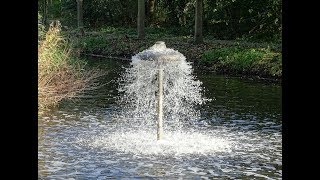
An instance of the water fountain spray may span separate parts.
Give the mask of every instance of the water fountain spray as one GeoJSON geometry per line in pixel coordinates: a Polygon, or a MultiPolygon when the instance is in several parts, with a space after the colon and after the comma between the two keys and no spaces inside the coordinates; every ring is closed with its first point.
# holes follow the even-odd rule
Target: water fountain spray
{"type": "Polygon", "coordinates": [[[164,72],[163,65],[169,61],[177,61],[182,54],[176,51],[166,51],[166,47],[165,42],[161,41],[157,41],[153,46],[148,49],[151,50],[147,55],[145,54],[141,54],[140,56],[141,60],[152,60],[157,62],[157,66],[158,74],[157,72],[158,80],[158,86],[157,105],[157,140],[159,140],[163,139],[163,74],[164,72]]]}
{"type": "Polygon", "coordinates": [[[117,102],[120,108],[116,110],[112,116],[112,122],[117,122],[106,131],[98,135],[94,135],[87,139],[80,139],[79,143],[88,145],[91,147],[101,147],[105,149],[130,153],[146,155],[170,155],[179,156],[185,154],[203,154],[219,152],[228,152],[231,146],[229,141],[226,141],[217,134],[210,134],[210,132],[201,132],[195,127],[201,118],[199,107],[210,100],[202,96],[202,92],[201,81],[197,80],[192,68],[191,63],[186,61],[186,57],[176,50],[166,47],[165,43],[160,41],[133,56],[129,67],[125,68],[125,72],[118,79],[119,87],[118,85],[119,98],[117,102]]]}
{"type": "Polygon", "coordinates": [[[176,50],[166,47],[165,42],[159,41],[152,46],[138,53],[132,57],[131,65],[121,77],[118,91],[122,94],[118,103],[122,105],[121,118],[123,121],[128,122],[128,126],[133,128],[136,127],[140,130],[156,130],[157,140],[164,140],[164,131],[169,132],[179,132],[183,126],[196,120],[199,116],[199,112],[193,106],[201,104],[206,101],[201,94],[201,82],[195,79],[192,73],[192,66],[186,60],[185,56],[176,50]]]}

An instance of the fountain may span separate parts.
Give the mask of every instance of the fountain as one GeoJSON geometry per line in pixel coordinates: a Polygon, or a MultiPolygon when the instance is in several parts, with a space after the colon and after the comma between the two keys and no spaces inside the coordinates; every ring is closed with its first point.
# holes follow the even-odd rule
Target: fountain
{"type": "Polygon", "coordinates": [[[149,49],[153,51],[151,51],[146,54],[147,53],[143,53],[136,55],[143,60],[151,60],[156,61],[157,65],[158,73],[158,96],[157,100],[158,104],[157,111],[158,115],[157,116],[157,140],[159,140],[163,139],[163,64],[172,61],[178,61],[182,54],[176,51],[166,51],[166,46],[164,42],[162,41],[158,41],[149,49]]]}
{"type": "Polygon", "coordinates": [[[131,109],[131,112],[124,112],[131,115],[132,118],[140,117],[144,120],[153,120],[152,116],[157,116],[157,140],[163,140],[163,123],[164,113],[168,122],[174,128],[180,127],[183,120],[188,120],[196,118],[199,113],[193,109],[194,105],[204,103],[207,99],[201,97],[201,81],[195,81],[192,75],[192,70],[190,63],[186,62],[185,57],[177,51],[166,47],[165,43],[162,41],[158,41],[151,47],[139,53],[132,57],[132,66],[123,77],[124,82],[119,90],[125,93],[122,99],[122,104],[132,106],[124,109],[131,109]],[[154,111],[150,108],[157,109],[154,111]],[[149,112],[145,112],[146,108],[149,112]]]}
{"type": "Polygon", "coordinates": [[[166,47],[165,43],[158,41],[155,45],[133,56],[130,65],[125,64],[126,68],[122,69],[120,65],[108,74],[102,82],[111,84],[90,93],[92,97],[76,103],[71,102],[39,121],[39,149],[38,153],[39,179],[138,179],[142,178],[179,179],[281,179],[282,175],[282,154],[281,111],[274,111],[280,107],[278,104],[280,88],[234,78],[202,74],[196,77],[191,65],[182,54],[175,50],[166,47]],[[218,100],[201,106],[209,100],[204,96],[202,84],[197,78],[202,79],[208,91],[207,96],[218,100]]]}
{"type": "Polygon", "coordinates": [[[208,132],[201,131],[198,127],[197,122],[201,119],[200,112],[201,105],[211,100],[202,96],[203,91],[202,84],[193,74],[193,70],[190,62],[187,62],[184,55],[173,49],[167,48],[164,42],[158,41],[151,47],[138,53],[132,57],[132,61],[128,67],[118,80],[118,97],[117,104],[119,108],[111,115],[111,119],[116,122],[113,126],[106,129],[106,132],[101,132],[101,135],[96,135],[80,137],[78,143],[87,145],[91,147],[98,148],[120,152],[148,155],[175,155],[177,156],[185,154],[210,154],[218,152],[229,152],[233,143],[215,132],[208,132]]]}

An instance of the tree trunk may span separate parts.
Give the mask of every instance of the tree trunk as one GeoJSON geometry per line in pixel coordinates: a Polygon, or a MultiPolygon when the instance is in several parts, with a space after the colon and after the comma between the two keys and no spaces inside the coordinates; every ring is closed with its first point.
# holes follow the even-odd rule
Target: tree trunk
{"type": "Polygon", "coordinates": [[[83,36],[84,34],[83,19],[83,0],[77,0],[77,23],[80,35],[83,36]]]}
{"type": "Polygon", "coordinates": [[[202,20],[203,8],[203,0],[196,0],[195,17],[195,43],[198,44],[203,43],[203,36],[202,31],[203,27],[202,22],[203,24],[202,20]]]}
{"type": "Polygon", "coordinates": [[[155,0],[149,0],[148,7],[148,15],[150,24],[152,24],[153,20],[154,20],[155,8],[155,0]]]}
{"type": "Polygon", "coordinates": [[[145,35],[145,0],[138,0],[138,11],[137,24],[138,38],[140,39],[144,39],[145,35]]]}
{"type": "Polygon", "coordinates": [[[42,14],[43,12],[42,22],[45,27],[47,23],[47,0],[43,0],[43,7],[42,14]]]}

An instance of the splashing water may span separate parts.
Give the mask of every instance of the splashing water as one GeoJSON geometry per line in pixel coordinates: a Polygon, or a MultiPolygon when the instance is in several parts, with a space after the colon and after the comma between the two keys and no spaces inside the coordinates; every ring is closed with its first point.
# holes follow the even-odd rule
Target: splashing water
{"type": "Polygon", "coordinates": [[[230,151],[231,143],[226,139],[222,139],[217,135],[201,132],[200,131],[189,127],[200,118],[200,113],[196,106],[199,106],[210,100],[202,97],[202,90],[201,83],[192,73],[192,67],[181,53],[170,48],[166,48],[164,43],[156,43],[155,45],[139,53],[132,57],[131,67],[127,68],[125,72],[119,80],[119,86],[118,90],[121,95],[119,96],[118,103],[121,107],[119,112],[112,117],[118,122],[117,127],[115,132],[106,132],[107,135],[100,135],[92,137],[87,141],[79,141],[79,143],[88,144],[92,147],[97,147],[137,154],[153,154],[157,155],[174,154],[176,155],[197,153],[208,154],[223,151],[230,151]],[[164,138],[159,141],[156,140],[157,110],[157,101],[159,85],[158,81],[159,75],[159,69],[163,70],[163,110],[164,138]]]}
{"type": "Polygon", "coordinates": [[[163,68],[163,81],[164,97],[163,101],[164,121],[164,130],[180,130],[183,125],[199,118],[199,112],[193,107],[196,105],[200,105],[204,103],[209,99],[202,98],[201,93],[202,89],[200,81],[196,80],[192,73],[192,68],[190,63],[186,62],[186,58],[179,52],[156,44],[155,46],[143,51],[132,57],[131,68],[128,68],[120,80],[120,85],[119,92],[123,93],[119,101],[122,106],[123,113],[123,118],[129,122],[132,127],[136,125],[145,129],[153,129],[156,125],[157,107],[158,79],[158,72],[159,68],[163,68]]]}
{"type": "Polygon", "coordinates": [[[178,156],[182,155],[199,154],[214,154],[218,152],[231,152],[231,143],[227,140],[218,136],[215,137],[214,134],[204,133],[192,131],[191,132],[183,131],[176,132],[170,131],[165,132],[165,139],[157,141],[155,137],[156,131],[135,131],[131,130],[126,132],[117,132],[113,133],[107,132],[109,134],[107,136],[95,135],[89,138],[83,138],[78,141],[79,144],[87,144],[91,147],[106,150],[118,151],[122,152],[129,153],[144,155],[171,155],[178,156]]]}
{"type": "MultiPolygon", "coordinates": [[[[191,64],[186,62],[184,56],[173,50],[154,47],[142,52],[133,57],[131,65],[122,76],[119,81],[119,94],[114,83],[89,93],[92,97],[79,102],[69,102],[55,111],[39,120],[39,133],[38,170],[40,179],[138,179],[142,178],[183,179],[282,179],[282,155],[281,112],[279,102],[280,87],[242,80],[232,77],[202,74],[197,77],[193,75],[191,64]],[[158,79],[157,75],[159,59],[152,55],[166,51],[176,59],[167,58],[161,62],[164,78],[164,122],[165,128],[163,140],[158,140],[156,135],[158,79]],[[208,100],[201,95],[205,93],[209,97],[218,99],[204,105],[208,100]],[[202,84],[197,78],[202,80],[208,91],[204,91],[202,84]],[[118,104],[115,104],[114,96],[119,95],[118,104]]],[[[116,69],[113,74],[108,74],[102,82],[108,83],[118,79],[120,70],[116,69]]]]}

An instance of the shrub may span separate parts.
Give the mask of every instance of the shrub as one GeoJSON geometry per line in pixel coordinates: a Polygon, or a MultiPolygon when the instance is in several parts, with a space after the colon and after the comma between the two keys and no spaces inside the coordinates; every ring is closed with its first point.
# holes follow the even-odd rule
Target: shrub
{"type": "Polygon", "coordinates": [[[39,113],[41,113],[48,108],[57,105],[62,99],[75,97],[77,93],[97,87],[96,78],[102,75],[101,71],[94,69],[85,69],[85,62],[74,56],[72,56],[72,50],[69,42],[60,35],[60,24],[56,22],[51,24],[43,40],[38,44],[38,99],[39,113]]]}

